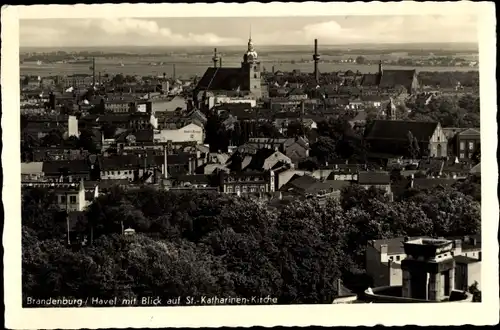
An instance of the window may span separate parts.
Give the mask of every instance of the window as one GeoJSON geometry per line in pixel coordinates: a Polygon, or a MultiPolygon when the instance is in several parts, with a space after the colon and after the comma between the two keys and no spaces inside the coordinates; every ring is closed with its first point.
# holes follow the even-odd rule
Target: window
{"type": "Polygon", "coordinates": [[[255,84],[254,88],[256,89],[257,87],[255,84]]]}
{"type": "Polygon", "coordinates": [[[400,256],[398,256],[400,255],[396,256],[396,261],[400,261],[400,256]]]}
{"type": "Polygon", "coordinates": [[[254,66],[254,70],[257,71],[257,66],[254,66]]]}
{"type": "Polygon", "coordinates": [[[465,150],[465,142],[461,141],[460,144],[460,150],[465,150]]]}
{"type": "Polygon", "coordinates": [[[60,198],[61,203],[66,203],[66,202],[67,198],[66,200],[66,195],[61,195],[60,198]]]}
{"type": "Polygon", "coordinates": [[[227,186],[227,193],[232,193],[233,191],[233,187],[231,186],[227,186]]]}
{"type": "Polygon", "coordinates": [[[117,174],[120,175],[121,173],[121,171],[117,171],[117,174]]]}
{"type": "Polygon", "coordinates": [[[114,171],[111,171],[111,175],[114,175],[114,171]]]}
{"type": "Polygon", "coordinates": [[[473,143],[472,141],[468,143],[469,150],[473,150],[474,148],[474,141],[473,143]]]}
{"type": "Polygon", "coordinates": [[[72,195],[71,197],[70,195],[70,203],[72,204],[76,204],[76,200],[77,200],[76,196],[72,195]]]}
{"type": "Polygon", "coordinates": [[[254,78],[257,78],[257,74],[254,74],[254,78]]]}
{"type": "Polygon", "coordinates": [[[392,261],[394,260],[394,257],[392,256],[388,258],[392,261]]]}
{"type": "Polygon", "coordinates": [[[465,154],[464,153],[460,153],[460,157],[461,159],[465,158],[465,154]]]}

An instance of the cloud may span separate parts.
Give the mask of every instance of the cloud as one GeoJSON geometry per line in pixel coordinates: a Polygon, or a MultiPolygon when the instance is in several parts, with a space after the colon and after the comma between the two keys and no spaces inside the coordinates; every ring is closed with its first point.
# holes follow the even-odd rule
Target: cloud
{"type": "Polygon", "coordinates": [[[244,43],[246,41],[236,38],[224,37],[210,32],[199,34],[191,33],[187,32],[183,34],[179,33],[175,33],[170,29],[166,27],[162,27],[154,20],[128,18],[110,18],[108,19],[69,20],[60,23],[59,29],[51,28],[47,28],[48,33],[41,44],[39,37],[40,31],[38,27],[25,24],[21,30],[21,43],[23,46],[38,45],[58,45],[61,43],[51,39],[56,37],[63,40],[69,46],[101,46],[126,45],[231,45],[244,43]]]}
{"type": "Polygon", "coordinates": [[[364,17],[357,17],[354,23],[348,19],[335,19],[306,25],[296,30],[284,30],[267,34],[261,34],[255,37],[256,42],[263,44],[311,44],[313,39],[318,38],[322,44],[367,43],[400,43],[423,42],[477,42],[477,25],[475,17],[453,16],[417,16],[375,17],[366,16],[364,17]]]}
{"type": "MultiPolygon", "coordinates": [[[[246,35],[242,31],[248,28],[246,24],[230,18],[225,22],[210,23],[212,18],[207,18],[202,22],[212,30],[197,29],[198,33],[190,31],[191,21],[177,26],[175,32],[169,25],[169,21],[150,19],[124,18],[110,18],[106,19],[44,20],[23,21],[20,26],[21,46],[131,46],[135,45],[152,46],[172,45],[177,46],[199,45],[204,46],[245,45],[247,41],[233,36],[246,35]]],[[[416,16],[360,16],[336,17],[332,19],[318,18],[311,18],[310,23],[302,25],[290,25],[286,20],[271,31],[266,31],[265,25],[252,35],[256,45],[276,45],[311,44],[316,37],[323,44],[379,43],[444,42],[477,42],[477,18],[470,16],[434,15],[416,16]]]]}

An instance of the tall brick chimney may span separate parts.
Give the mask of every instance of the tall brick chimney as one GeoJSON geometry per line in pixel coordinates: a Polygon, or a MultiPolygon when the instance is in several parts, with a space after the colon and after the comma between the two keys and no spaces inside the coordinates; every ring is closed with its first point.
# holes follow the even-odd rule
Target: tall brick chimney
{"type": "Polygon", "coordinates": [[[318,65],[320,58],[320,56],[318,52],[318,39],[315,39],[314,42],[314,52],[313,56],[314,64],[314,74],[316,82],[317,83],[319,83],[319,74],[318,65]]]}

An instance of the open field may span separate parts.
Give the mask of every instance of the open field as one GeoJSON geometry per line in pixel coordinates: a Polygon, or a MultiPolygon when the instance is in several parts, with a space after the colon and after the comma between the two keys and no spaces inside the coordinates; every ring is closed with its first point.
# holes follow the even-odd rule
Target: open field
{"type": "MultiPolygon", "coordinates": [[[[207,56],[172,57],[164,56],[166,57],[118,58],[100,58],[96,59],[96,72],[107,73],[112,75],[120,73],[126,75],[161,75],[165,72],[170,78],[173,74],[173,64],[175,64],[176,76],[184,78],[203,75],[207,67],[212,66],[211,59],[207,56]],[[163,65],[150,65],[151,62],[159,63],[163,61],[163,65]],[[125,66],[120,66],[121,62],[125,66]]],[[[56,75],[90,74],[91,70],[89,64],[48,64],[36,65],[36,63],[25,63],[20,65],[20,75],[27,75],[49,76],[56,75]]],[[[262,59],[262,64],[267,71],[271,71],[274,65],[275,70],[290,71],[295,69],[304,72],[313,72],[313,63],[300,63],[301,58],[294,57],[297,62],[295,64],[283,62],[291,60],[281,57],[279,58],[262,59]]],[[[377,65],[362,65],[351,63],[320,63],[319,67],[321,72],[344,71],[348,70],[357,71],[364,73],[377,72],[378,68],[377,65]]],[[[478,67],[451,67],[424,66],[415,68],[419,71],[477,71],[478,67]]],[[[239,57],[231,57],[227,58],[223,57],[223,66],[230,67],[239,67],[241,60],[239,57]]],[[[397,66],[383,65],[387,69],[411,69],[414,67],[406,66],[397,66]]],[[[305,56],[303,60],[309,60],[305,56]]]]}

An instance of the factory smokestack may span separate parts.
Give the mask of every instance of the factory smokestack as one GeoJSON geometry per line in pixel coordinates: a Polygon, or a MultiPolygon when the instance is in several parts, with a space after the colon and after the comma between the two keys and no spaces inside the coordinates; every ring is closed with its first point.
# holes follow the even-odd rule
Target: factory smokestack
{"type": "Polygon", "coordinates": [[[95,77],[96,79],[95,74],[95,57],[93,57],[92,62],[93,79],[93,88],[95,85],[95,79],[96,81],[95,77]]]}
{"type": "Polygon", "coordinates": [[[315,39],[314,42],[314,53],[313,57],[314,63],[314,74],[316,82],[317,83],[319,83],[319,74],[318,65],[320,58],[320,56],[318,52],[318,39],[315,39]]]}
{"type": "Polygon", "coordinates": [[[176,78],[176,68],[175,64],[171,65],[173,66],[173,79],[175,82],[176,78]]]}

